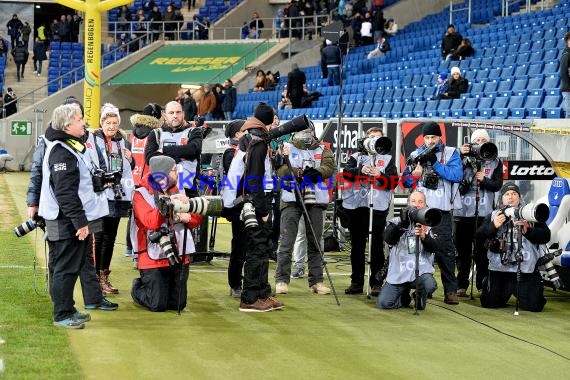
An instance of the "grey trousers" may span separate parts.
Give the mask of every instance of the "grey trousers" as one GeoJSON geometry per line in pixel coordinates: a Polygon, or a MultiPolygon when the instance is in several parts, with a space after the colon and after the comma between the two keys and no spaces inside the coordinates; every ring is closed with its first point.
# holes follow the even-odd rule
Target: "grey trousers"
{"type": "MultiPolygon", "coordinates": [[[[303,213],[299,207],[295,206],[289,206],[281,210],[281,240],[277,254],[277,262],[275,278],[277,282],[290,283],[292,250],[296,240],[299,222],[303,213]]],[[[309,287],[323,280],[323,274],[322,259],[317,245],[321,240],[323,225],[323,214],[324,208],[321,206],[307,206],[310,220],[305,222],[307,241],[308,267],[309,275],[308,274],[309,287]],[[316,240],[310,231],[310,227],[308,223],[311,223],[316,235],[316,240]]]]}

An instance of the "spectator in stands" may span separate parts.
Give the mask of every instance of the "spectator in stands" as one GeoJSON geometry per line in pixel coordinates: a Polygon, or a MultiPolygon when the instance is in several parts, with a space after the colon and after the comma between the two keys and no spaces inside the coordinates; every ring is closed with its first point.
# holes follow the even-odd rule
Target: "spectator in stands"
{"type": "Polygon", "coordinates": [[[373,18],[372,25],[373,23],[374,36],[374,40],[377,41],[384,33],[384,26],[386,22],[383,12],[381,9],[377,9],[374,13],[373,18]]]}
{"type": "Polygon", "coordinates": [[[359,12],[355,12],[354,16],[351,23],[353,34],[353,46],[360,46],[362,41],[361,34],[361,29],[363,20],[362,16],[359,12]]]}
{"type": "Polygon", "coordinates": [[[28,60],[29,54],[28,50],[24,47],[24,43],[18,40],[16,48],[12,50],[12,55],[16,64],[17,74],[17,81],[20,82],[20,78],[24,79],[24,74],[25,66],[28,60]]]}
{"type": "Polygon", "coordinates": [[[7,26],[8,33],[11,39],[11,48],[14,49],[19,38],[21,33],[21,29],[23,28],[23,24],[16,14],[13,14],[11,19],[8,21],[7,26]]]}
{"type": "Polygon", "coordinates": [[[0,36],[0,57],[1,57],[8,54],[8,49],[9,49],[7,40],[6,40],[0,36]]]}
{"type": "Polygon", "coordinates": [[[253,89],[254,92],[264,91],[266,87],[266,75],[264,71],[262,70],[258,70],[256,74],[256,81],[255,85],[253,89]]]}
{"type": "Polygon", "coordinates": [[[462,39],[461,43],[455,52],[447,56],[447,59],[452,60],[462,60],[473,55],[474,55],[475,52],[469,39],[462,39]]]}
{"type": "Polygon", "coordinates": [[[17,113],[17,97],[15,93],[11,87],[8,87],[6,93],[4,97],[4,117],[8,117],[12,115],[13,114],[17,113]]]}
{"type": "Polygon", "coordinates": [[[386,37],[382,37],[378,39],[378,43],[376,48],[369,53],[368,52],[367,58],[370,59],[380,57],[392,49],[391,48],[388,40],[386,37]]]}
{"type": "Polygon", "coordinates": [[[461,77],[461,70],[456,66],[451,68],[451,78],[449,79],[448,88],[447,92],[440,94],[436,99],[456,99],[460,98],[460,94],[467,92],[468,88],[468,79],[461,77]]]}
{"type": "Polygon", "coordinates": [[[381,12],[384,6],[384,0],[372,0],[371,5],[372,3],[372,10],[375,12],[381,12]]]}
{"type": "Polygon", "coordinates": [[[436,90],[434,96],[430,97],[430,101],[431,100],[441,99],[440,98],[439,96],[443,94],[448,92],[449,84],[447,80],[447,73],[445,72],[441,72],[438,76],[436,82],[436,86],[435,84],[436,90]]]}
{"type": "Polygon", "coordinates": [[[153,32],[152,35],[152,41],[155,41],[159,39],[161,28],[162,30],[162,15],[157,5],[155,5],[149,14],[150,27],[153,32]]]}
{"type": "Polygon", "coordinates": [[[224,82],[224,87],[223,91],[225,95],[221,107],[225,117],[225,120],[232,120],[232,116],[235,110],[237,102],[237,91],[233,84],[232,80],[228,78],[224,82]]]}
{"type": "Polygon", "coordinates": [[[21,31],[22,35],[22,40],[26,49],[28,48],[29,44],[29,40],[31,32],[32,32],[30,24],[26,21],[21,31]]]}
{"type": "Polygon", "coordinates": [[[47,60],[46,48],[45,43],[38,38],[36,38],[33,48],[33,56],[34,74],[37,74],[37,76],[40,76],[42,71],[42,65],[43,61],[47,60]]]}
{"type": "Polygon", "coordinates": [[[266,73],[266,82],[265,89],[268,90],[274,90],[277,84],[275,80],[274,74],[269,70],[266,73]]]}
{"type": "Polygon", "coordinates": [[[342,61],[342,57],[340,49],[329,40],[325,40],[326,46],[322,49],[321,54],[321,64],[326,67],[327,76],[328,78],[328,85],[331,86],[340,85],[340,76],[341,74],[340,69],[342,61]]]}
{"type": "Polygon", "coordinates": [[[156,5],[155,1],[153,0],[147,0],[143,2],[143,6],[142,10],[146,13],[149,13],[156,5]]]}
{"type": "Polygon", "coordinates": [[[47,40],[46,32],[46,28],[44,24],[41,24],[37,29],[37,36],[40,40],[41,41],[45,43],[47,40]]]}
{"type": "Polygon", "coordinates": [[[120,7],[118,17],[117,29],[121,31],[125,31],[129,30],[130,26],[130,22],[132,18],[130,11],[127,5],[124,5],[120,7]]]}
{"type": "Polygon", "coordinates": [[[180,39],[180,32],[184,26],[184,17],[180,9],[175,9],[175,12],[174,21],[178,21],[175,24],[176,31],[175,38],[176,40],[180,39]]]}
{"type": "Polygon", "coordinates": [[[560,90],[563,98],[562,107],[565,113],[565,118],[570,118],[570,52],[570,32],[567,32],[564,37],[564,39],[566,46],[561,56],[560,61],[560,90]]]}
{"type": "Polygon", "coordinates": [[[197,107],[196,103],[191,94],[190,90],[186,90],[183,94],[182,101],[181,101],[184,113],[184,120],[189,121],[187,122],[193,121],[197,113],[197,107]]]}
{"type": "Polygon", "coordinates": [[[283,90],[282,91],[281,95],[281,99],[278,104],[278,108],[281,109],[292,109],[292,105],[291,101],[287,95],[287,85],[285,85],[283,90]]]}
{"type": "Polygon", "coordinates": [[[224,90],[222,84],[218,83],[216,83],[213,88],[213,92],[216,99],[216,106],[213,111],[213,119],[216,120],[224,120],[224,114],[222,110],[222,104],[225,97],[224,90]]]}
{"type": "Polygon", "coordinates": [[[447,29],[447,31],[442,40],[441,45],[441,51],[443,59],[445,60],[449,54],[453,54],[457,49],[460,45],[463,39],[462,35],[456,31],[454,25],[450,24],[447,29]]]}
{"type": "Polygon", "coordinates": [[[369,45],[373,44],[373,29],[371,16],[369,12],[366,12],[363,19],[361,26],[360,32],[361,36],[361,44],[364,45],[369,45]]]}
{"type": "Polygon", "coordinates": [[[70,30],[70,26],[68,22],[67,23],[67,19],[66,15],[61,15],[60,17],[60,21],[56,24],[55,28],[56,36],[54,36],[54,39],[58,40],[61,42],[69,42],[70,30]]]}
{"type": "Polygon", "coordinates": [[[196,0],[187,0],[188,2],[188,10],[195,9],[196,7],[196,0]]]}
{"type": "Polygon", "coordinates": [[[384,26],[384,35],[391,36],[395,35],[396,34],[398,30],[398,26],[395,22],[393,18],[391,18],[387,20],[385,25],[384,26]]]}
{"type": "Polygon", "coordinates": [[[147,33],[148,29],[148,22],[142,9],[139,9],[136,14],[135,18],[136,20],[133,24],[133,30],[135,34],[138,38],[145,35],[147,33]]]}
{"type": "Polygon", "coordinates": [[[291,101],[293,108],[300,108],[304,94],[304,86],[306,83],[306,77],[303,71],[299,69],[297,64],[293,63],[292,66],[292,71],[288,74],[287,89],[287,96],[291,101]]]}
{"type": "Polygon", "coordinates": [[[250,19],[249,26],[249,38],[255,39],[260,38],[262,33],[262,29],[264,28],[264,24],[262,20],[257,12],[253,12],[252,18],[250,19]]]}
{"type": "Polygon", "coordinates": [[[198,116],[204,117],[206,121],[210,121],[214,120],[213,116],[213,112],[216,107],[217,103],[215,95],[212,93],[211,86],[207,84],[203,86],[203,96],[199,102],[197,102],[197,106],[198,116]]]}
{"type": "MultiPolygon", "coordinates": [[[[78,14],[74,14],[71,21],[71,28],[70,26],[71,34],[71,42],[75,42],[75,43],[79,42],[79,38],[80,26],[83,20],[78,14]]],[[[131,21],[130,17],[128,21],[131,21]]]]}
{"type": "Polygon", "coordinates": [[[285,37],[281,35],[282,29],[285,27],[284,22],[285,15],[284,17],[283,9],[279,8],[277,14],[274,19],[274,22],[276,33],[275,37],[285,37]]]}
{"type": "Polygon", "coordinates": [[[247,22],[248,21],[244,21],[244,22],[241,29],[241,38],[244,39],[248,39],[249,35],[249,26],[247,22]]]}
{"type": "Polygon", "coordinates": [[[165,40],[174,40],[175,38],[174,39],[175,34],[172,32],[176,30],[175,14],[173,5],[168,5],[163,15],[162,15],[164,23],[165,36],[165,40]]]}

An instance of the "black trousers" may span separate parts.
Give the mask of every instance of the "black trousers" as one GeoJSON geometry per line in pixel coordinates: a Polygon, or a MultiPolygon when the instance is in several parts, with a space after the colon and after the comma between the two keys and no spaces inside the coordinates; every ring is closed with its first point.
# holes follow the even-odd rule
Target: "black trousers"
{"type": "MultiPolygon", "coordinates": [[[[457,274],[458,288],[463,289],[468,289],[469,285],[469,276],[471,268],[472,256],[477,267],[475,282],[477,289],[481,289],[483,279],[488,275],[488,260],[486,254],[487,253],[483,239],[476,240],[476,248],[473,253],[473,243],[475,231],[475,217],[470,218],[464,218],[456,219],[454,225],[454,242],[457,253],[457,274]]],[[[481,226],[485,218],[480,217],[477,226],[481,226]]]]}
{"type": "MultiPolygon", "coordinates": [[[[489,271],[488,275],[483,281],[483,286],[480,301],[483,308],[498,308],[506,306],[508,301],[512,295],[517,295],[517,288],[516,273],[489,271]]],[[[540,276],[538,272],[532,273],[521,273],[521,278],[518,287],[518,295],[519,305],[521,309],[533,312],[539,312],[543,310],[546,300],[543,295],[544,289],[540,276]]]]}
{"type": "MultiPolygon", "coordinates": [[[[365,265],[369,254],[366,250],[366,243],[369,233],[369,208],[365,207],[361,207],[353,210],[347,210],[350,220],[351,253],[350,257],[352,269],[351,282],[357,285],[364,285],[364,279],[366,271],[365,265]]],[[[386,221],[387,211],[373,211],[372,236],[372,241],[370,267],[371,271],[370,286],[381,286],[380,272],[384,264],[385,260],[383,249],[384,242],[383,237],[384,230],[386,226],[386,221]]]]}
{"type": "Polygon", "coordinates": [[[243,289],[241,299],[242,302],[249,304],[255,303],[256,300],[267,298],[271,293],[271,289],[268,278],[269,255],[271,251],[271,241],[272,227],[270,222],[264,222],[258,217],[259,227],[245,229],[245,237],[247,246],[245,260],[244,268],[243,289]]]}
{"type": "Polygon", "coordinates": [[[242,277],[247,247],[245,239],[245,232],[244,223],[240,220],[235,220],[231,222],[232,232],[231,249],[230,258],[228,266],[228,283],[231,288],[236,289],[242,287],[242,277]]]}
{"type": "Polygon", "coordinates": [[[95,263],[97,272],[104,270],[108,270],[112,259],[115,242],[120,221],[120,217],[103,217],[103,231],[95,234],[95,263]]]}
{"type": "MultiPolygon", "coordinates": [[[[84,303],[86,305],[99,305],[102,301],[103,295],[98,281],[96,275],[93,256],[94,252],[93,245],[93,234],[90,234],[86,240],[85,259],[80,271],[79,276],[84,303]]],[[[49,251],[48,258],[49,288],[50,296],[54,297],[52,292],[53,276],[55,263],[54,262],[55,257],[54,253],[55,246],[54,242],[48,241],[48,247],[49,251]]]]}
{"type": "Polygon", "coordinates": [[[73,293],[75,285],[81,269],[85,260],[85,254],[88,242],[88,239],[82,241],[73,236],[73,238],[61,240],[53,242],[53,251],[50,258],[53,270],[51,286],[51,297],[52,295],[54,321],[60,321],[69,318],[77,311],[74,306],[73,293]]]}
{"type": "Polygon", "coordinates": [[[431,231],[438,237],[437,247],[438,247],[434,257],[440,270],[441,278],[445,293],[456,292],[458,288],[457,282],[457,278],[455,274],[455,248],[452,236],[452,222],[450,212],[442,212],[443,215],[441,223],[437,226],[433,227],[431,231]]]}
{"type": "Polygon", "coordinates": [[[273,252],[276,252],[278,248],[280,236],[280,223],[281,215],[280,204],[281,196],[280,191],[274,191],[273,194],[272,217],[272,227],[273,225],[272,234],[272,248],[273,252]]]}
{"type": "Polygon", "coordinates": [[[146,307],[151,311],[158,312],[169,310],[181,310],[185,308],[187,303],[187,283],[189,275],[189,265],[180,266],[146,269],[140,270],[140,279],[136,279],[133,283],[133,287],[131,291],[131,295],[134,301],[140,305],[146,307]]]}

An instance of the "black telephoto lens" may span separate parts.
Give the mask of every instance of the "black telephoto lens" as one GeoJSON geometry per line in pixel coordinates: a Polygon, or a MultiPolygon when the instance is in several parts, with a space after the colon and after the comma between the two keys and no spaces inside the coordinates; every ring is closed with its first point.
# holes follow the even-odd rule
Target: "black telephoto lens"
{"type": "Polygon", "coordinates": [[[34,220],[30,219],[20,225],[15,227],[14,231],[17,237],[21,237],[25,235],[36,228],[36,223],[34,220]]]}

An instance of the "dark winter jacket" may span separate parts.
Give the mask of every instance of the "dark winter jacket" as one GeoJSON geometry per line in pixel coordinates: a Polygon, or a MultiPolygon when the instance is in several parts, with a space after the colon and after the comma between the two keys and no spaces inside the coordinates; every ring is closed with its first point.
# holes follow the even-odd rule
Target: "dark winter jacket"
{"type": "Polygon", "coordinates": [[[237,92],[235,87],[231,86],[232,87],[226,88],[224,90],[225,96],[222,103],[221,108],[223,112],[234,112],[236,107],[237,99],[237,92]]]}
{"type": "Polygon", "coordinates": [[[561,80],[560,85],[560,91],[565,92],[570,92],[570,48],[566,47],[563,51],[560,60],[560,76],[561,80]]]}
{"type": "Polygon", "coordinates": [[[462,35],[456,32],[454,33],[445,35],[442,40],[441,47],[442,57],[445,58],[449,54],[454,52],[458,48],[461,43],[463,39],[462,35]]]}
{"type": "Polygon", "coordinates": [[[12,54],[14,58],[14,62],[19,63],[23,63],[23,64],[27,63],[27,62],[29,55],[28,51],[21,42],[17,47],[13,49],[12,54]]]}
{"type": "Polygon", "coordinates": [[[329,46],[324,47],[321,52],[321,61],[323,65],[340,65],[341,63],[341,53],[340,49],[336,46],[332,45],[327,45],[329,46]]]}
{"type": "Polygon", "coordinates": [[[459,79],[455,80],[453,80],[453,79],[449,81],[449,87],[447,92],[448,94],[447,98],[452,99],[456,99],[460,98],[460,94],[465,93],[467,92],[468,88],[468,81],[466,78],[460,77],[459,79]]]}
{"type": "Polygon", "coordinates": [[[46,48],[44,43],[41,41],[34,43],[33,50],[33,59],[36,61],[43,61],[47,60],[46,48]]]}

